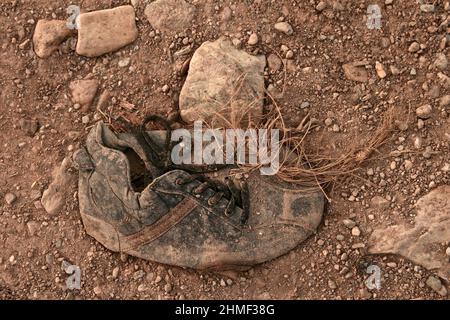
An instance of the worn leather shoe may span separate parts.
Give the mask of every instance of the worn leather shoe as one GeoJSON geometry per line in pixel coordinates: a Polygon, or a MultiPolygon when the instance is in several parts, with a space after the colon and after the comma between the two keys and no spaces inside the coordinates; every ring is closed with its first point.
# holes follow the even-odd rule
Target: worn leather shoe
{"type": "MultiPolygon", "coordinates": [[[[244,209],[226,195],[188,172],[181,170],[173,170],[156,177],[144,174],[152,165],[147,154],[135,135],[128,133],[115,135],[104,123],[97,123],[89,133],[85,147],[73,154],[79,169],[79,204],[81,216],[87,233],[111,250],[170,265],[199,269],[245,269],[278,257],[292,250],[315,232],[321,221],[325,203],[321,190],[307,191],[296,185],[283,182],[274,177],[262,176],[256,171],[250,175],[247,181],[249,193],[249,211],[244,224],[242,217],[244,209]]],[[[161,132],[149,132],[155,141],[164,142],[161,132]]],[[[227,177],[227,170],[222,170],[218,176],[223,178],[227,177]]]]}

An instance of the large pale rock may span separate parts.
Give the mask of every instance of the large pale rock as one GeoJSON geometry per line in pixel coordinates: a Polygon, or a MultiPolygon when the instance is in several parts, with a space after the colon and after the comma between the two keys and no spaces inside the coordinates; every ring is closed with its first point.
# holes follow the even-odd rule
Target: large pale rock
{"type": "Polygon", "coordinates": [[[76,51],[80,55],[91,57],[95,57],[115,51],[135,41],[138,35],[138,32],[135,21],[135,12],[133,6],[127,5],[110,9],[97,11],[86,13],[82,13],[79,17],[78,41],[76,51]]]}
{"type": "Polygon", "coordinates": [[[53,180],[48,189],[44,191],[41,200],[42,205],[48,214],[53,215],[58,214],[63,207],[65,203],[66,198],[68,191],[75,180],[74,177],[68,170],[71,166],[71,162],[69,158],[65,158],[62,162],[61,166],[56,168],[53,173],[53,180]]]}
{"type": "Polygon", "coordinates": [[[99,81],[94,79],[88,80],[75,80],[70,83],[69,87],[71,91],[72,95],[72,99],[73,103],[77,103],[85,110],[89,109],[95,97],[98,90],[99,85],[99,81]]]}
{"type": "Polygon", "coordinates": [[[36,25],[36,27],[33,36],[33,40],[34,50],[37,56],[44,59],[50,57],[52,53],[56,51],[59,47],[73,32],[73,30],[68,29],[66,25],[66,21],[58,20],[39,20],[36,25]]]}
{"type": "Polygon", "coordinates": [[[183,0],[158,0],[150,3],[145,10],[145,14],[153,28],[163,31],[183,31],[190,27],[195,16],[195,6],[188,3],[183,0]]]}
{"type": "Polygon", "coordinates": [[[265,56],[253,56],[234,47],[229,39],[221,38],[214,42],[205,42],[195,53],[192,58],[188,76],[180,94],[180,106],[181,116],[184,121],[191,123],[197,120],[203,120],[212,124],[220,124],[226,126],[244,124],[250,120],[256,122],[261,119],[262,114],[264,94],[264,72],[266,61],[265,56]]]}
{"type": "Polygon", "coordinates": [[[412,227],[408,224],[395,225],[379,229],[374,231],[369,240],[369,252],[373,254],[398,254],[430,270],[434,271],[442,278],[450,282],[450,266],[449,259],[445,252],[446,243],[450,242],[450,186],[444,186],[434,190],[419,200],[416,205],[417,215],[415,219],[415,225],[412,227]]]}

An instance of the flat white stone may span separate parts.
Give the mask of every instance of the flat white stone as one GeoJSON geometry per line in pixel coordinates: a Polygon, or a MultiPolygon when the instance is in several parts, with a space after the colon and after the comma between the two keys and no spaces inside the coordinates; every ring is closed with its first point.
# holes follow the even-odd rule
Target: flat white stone
{"type": "Polygon", "coordinates": [[[135,12],[133,6],[127,5],[110,9],[84,13],[79,16],[79,20],[78,41],[76,50],[77,54],[89,57],[96,57],[108,53],[113,52],[135,41],[138,35],[138,32],[135,21],[135,12]]]}

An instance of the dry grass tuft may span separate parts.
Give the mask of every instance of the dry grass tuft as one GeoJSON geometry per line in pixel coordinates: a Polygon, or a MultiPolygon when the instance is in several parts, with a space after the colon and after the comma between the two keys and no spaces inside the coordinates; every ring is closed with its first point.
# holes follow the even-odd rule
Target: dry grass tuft
{"type": "MultiPolygon", "coordinates": [[[[361,142],[350,145],[348,149],[344,154],[334,158],[316,153],[312,154],[306,150],[306,143],[310,137],[310,133],[317,125],[314,120],[310,118],[308,114],[298,126],[297,128],[287,128],[285,122],[282,111],[270,93],[267,93],[268,98],[272,101],[274,108],[267,116],[265,121],[258,125],[257,128],[275,129],[279,129],[281,141],[280,168],[277,176],[284,181],[301,185],[304,189],[317,189],[318,187],[323,190],[340,179],[349,175],[360,169],[363,163],[370,160],[375,151],[385,143],[391,135],[394,128],[394,108],[388,110],[384,113],[382,121],[376,132],[364,138],[360,139],[361,142]]],[[[262,165],[254,166],[242,165],[233,172],[246,173],[259,169],[262,165]]]]}

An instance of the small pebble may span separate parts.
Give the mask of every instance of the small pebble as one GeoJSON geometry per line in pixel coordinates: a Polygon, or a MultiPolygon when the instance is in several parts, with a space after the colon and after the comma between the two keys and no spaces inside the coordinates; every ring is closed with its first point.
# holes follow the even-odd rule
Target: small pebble
{"type": "Polygon", "coordinates": [[[416,111],[416,115],[421,119],[426,119],[430,118],[432,111],[432,109],[431,105],[427,104],[417,108],[416,111]]]}
{"type": "Polygon", "coordinates": [[[161,90],[162,90],[163,93],[165,93],[169,92],[170,89],[169,84],[168,86],[167,84],[163,86],[161,90]]]}
{"type": "Polygon", "coordinates": [[[129,57],[127,58],[126,58],[119,60],[118,65],[118,66],[122,68],[126,67],[130,64],[131,60],[129,57]]]}
{"type": "Polygon", "coordinates": [[[248,43],[248,44],[254,46],[252,45],[256,45],[259,41],[258,35],[256,33],[252,33],[249,38],[248,43]]]}
{"type": "Polygon", "coordinates": [[[334,124],[332,128],[333,132],[337,132],[336,133],[340,132],[340,128],[339,125],[335,124],[334,124]]]}
{"type": "Polygon", "coordinates": [[[103,293],[102,292],[101,288],[97,286],[98,287],[94,287],[93,292],[94,290],[94,294],[97,296],[99,296],[103,293]]]}
{"type": "Polygon", "coordinates": [[[441,280],[438,278],[434,276],[429,276],[426,282],[426,283],[431,289],[437,293],[442,296],[447,296],[447,289],[442,284],[441,280]]]}
{"type": "Polygon", "coordinates": [[[17,199],[16,195],[12,193],[7,193],[4,198],[7,204],[10,205],[14,203],[17,199]]]}
{"type": "Polygon", "coordinates": [[[414,53],[420,50],[420,46],[419,43],[415,42],[414,42],[409,46],[408,50],[409,52],[414,53]]]}
{"type": "Polygon", "coordinates": [[[405,160],[404,164],[405,170],[410,171],[413,167],[413,163],[409,160],[405,160]]]}
{"type": "Polygon", "coordinates": [[[356,224],[353,220],[349,219],[345,219],[344,218],[343,223],[347,228],[351,229],[355,227],[356,225],[356,224]]]}
{"type": "Polygon", "coordinates": [[[119,267],[115,267],[112,272],[112,277],[113,279],[117,279],[119,275],[120,268],[119,267]]]}
{"type": "Polygon", "coordinates": [[[376,72],[378,76],[380,79],[384,79],[387,75],[387,74],[384,67],[381,63],[377,61],[375,65],[376,72]]]}
{"type": "Polygon", "coordinates": [[[324,10],[326,7],[327,6],[325,2],[324,1],[320,1],[316,7],[316,10],[320,12],[324,10]]]}
{"type": "Polygon", "coordinates": [[[419,6],[421,11],[426,13],[430,13],[435,11],[435,6],[432,4],[423,4],[419,6]]]}
{"type": "Polygon", "coordinates": [[[361,235],[361,232],[359,228],[358,227],[354,227],[351,232],[353,236],[358,237],[361,235]]]}
{"type": "Polygon", "coordinates": [[[138,292],[143,292],[147,290],[146,285],[144,284],[140,284],[137,289],[138,292]]]}
{"type": "Polygon", "coordinates": [[[169,283],[167,283],[164,287],[165,294],[166,292],[167,294],[171,292],[172,290],[173,289],[171,284],[169,283]]]}
{"type": "Polygon", "coordinates": [[[291,25],[289,23],[285,22],[277,22],[274,27],[277,31],[285,33],[287,35],[292,35],[293,33],[293,29],[291,25]]]}
{"type": "Polygon", "coordinates": [[[335,282],[331,280],[329,280],[328,283],[329,288],[333,290],[337,289],[337,286],[335,282]]]}

